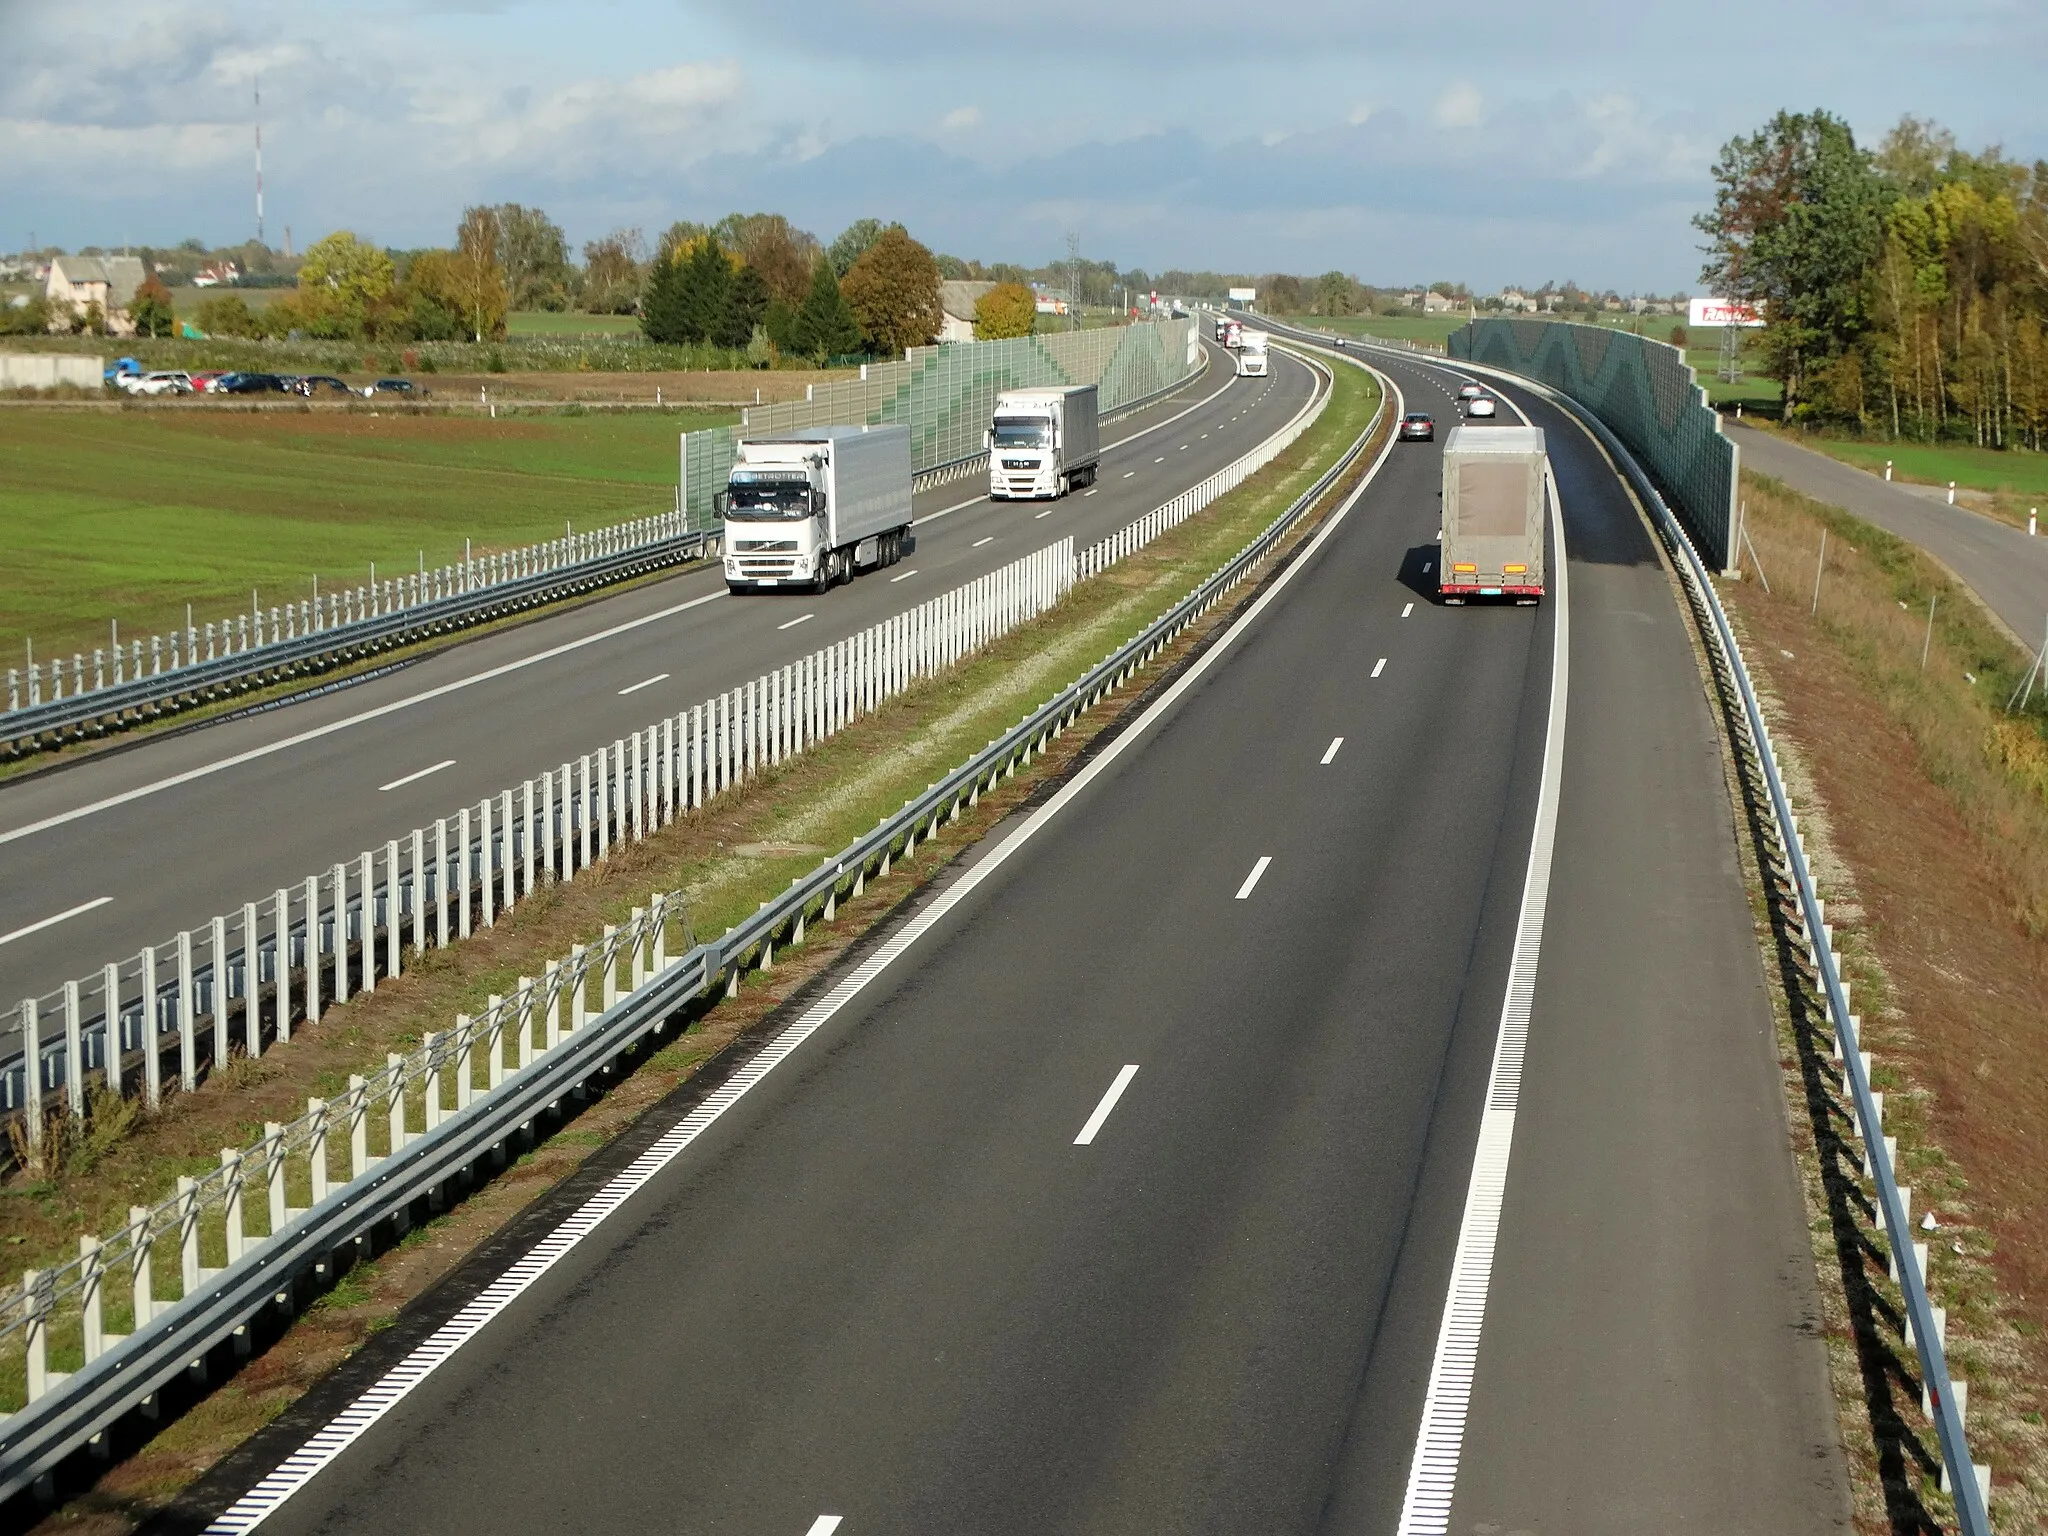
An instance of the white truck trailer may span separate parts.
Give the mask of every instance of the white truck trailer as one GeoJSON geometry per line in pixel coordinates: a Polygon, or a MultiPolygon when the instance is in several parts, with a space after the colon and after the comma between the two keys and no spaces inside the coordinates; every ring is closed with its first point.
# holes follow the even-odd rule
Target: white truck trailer
{"type": "Polygon", "coordinates": [[[990,500],[1059,498],[1071,488],[1093,484],[1099,463],[1098,392],[1095,385],[1071,385],[1008,390],[998,393],[988,434],[990,500]]]}
{"type": "Polygon", "coordinates": [[[1242,332],[1241,345],[1236,361],[1236,376],[1241,377],[1266,377],[1269,373],[1270,334],[1264,331],[1246,330],[1242,332]]]}
{"type": "Polygon", "coordinates": [[[1548,462],[1544,431],[1526,426],[1460,426],[1453,427],[1442,453],[1442,520],[1438,564],[1440,596],[1448,604],[1461,604],[1474,597],[1502,597],[1525,603],[1539,602],[1545,591],[1545,505],[1548,462]]]}
{"type": "Polygon", "coordinates": [[[722,518],[726,584],[735,593],[782,587],[805,587],[819,593],[854,576],[856,569],[894,564],[907,549],[912,516],[912,472],[908,424],[812,427],[769,436],[741,438],[725,491],[718,493],[716,508],[722,518]]]}

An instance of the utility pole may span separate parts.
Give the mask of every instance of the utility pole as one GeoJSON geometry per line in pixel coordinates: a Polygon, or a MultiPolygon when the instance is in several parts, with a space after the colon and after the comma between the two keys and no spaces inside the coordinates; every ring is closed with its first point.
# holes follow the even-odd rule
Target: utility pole
{"type": "Polygon", "coordinates": [[[1070,328],[1078,329],[1081,323],[1080,310],[1081,301],[1080,282],[1080,242],[1078,232],[1070,231],[1067,236],[1068,260],[1070,328]]]}

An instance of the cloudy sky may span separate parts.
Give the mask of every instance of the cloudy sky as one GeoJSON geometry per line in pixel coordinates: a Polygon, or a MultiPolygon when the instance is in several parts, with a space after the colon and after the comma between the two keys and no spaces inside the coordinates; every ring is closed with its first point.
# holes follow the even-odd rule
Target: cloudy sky
{"type": "Polygon", "coordinates": [[[1131,266],[1353,272],[1374,283],[1459,278],[1485,288],[1557,277],[1634,292],[1690,288],[1699,264],[1688,217],[1707,200],[1716,147],[1781,107],[1833,109],[1872,140],[1906,111],[1941,120],[1972,145],[1996,142],[2026,159],[2048,156],[2048,5],[2039,0],[1729,1],[1714,7],[1605,0],[1392,6],[1373,0],[1293,0],[1275,9],[1209,0],[1041,0],[998,8],[938,0],[595,0],[573,6],[462,0],[357,0],[335,7],[165,0],[81,10],[39,0],[0,0],[0,246],[238,241],[254,233],[251,88],[261,77],[268,237],[304,242],[341,226],[393,246],[448,242],[465,202],[518,201],[545,207],[578,243],[613,228],[771,208],[828,238],[856,216],[900,219],[935,248],[980,258],[1044,262],[1077,230],[1085,253],[1131,266]]]}

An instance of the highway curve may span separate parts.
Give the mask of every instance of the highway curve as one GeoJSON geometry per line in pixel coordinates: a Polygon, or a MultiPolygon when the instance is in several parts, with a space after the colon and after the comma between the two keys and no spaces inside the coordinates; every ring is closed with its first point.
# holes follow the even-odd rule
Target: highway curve
{"type": "MultiPolygon", "coordinates": [[[[874,1532],[1390,1532],[1398,1523],[1460,1222],[1530,852],[1559,623],[1572,631],[1561,806],[1518,1135],[1452,1530],[1826,1530],[1847,1513],[1765,1007],[1708,709],[1667,584],[1634,511],[1586,440],[1538,409],[1552,436],[1570,554],[1571,608],[1440,608],[1429,598],[1438,448],[1401,444],[1353,508],[1232,641],[1048,805],[1003,827],[925,897],[928,931],[644,1190],[268,1517],[267,1531],[874,1532]]],[[[679,1095],[509,1243],[468,1266],[201,1490],[220,1509],[395,1363],[594,1184],[687,1110],[679,1095]]],[[[1394,365],[1402,389],[1448,415],[1418,366],[1394,365]]]]}

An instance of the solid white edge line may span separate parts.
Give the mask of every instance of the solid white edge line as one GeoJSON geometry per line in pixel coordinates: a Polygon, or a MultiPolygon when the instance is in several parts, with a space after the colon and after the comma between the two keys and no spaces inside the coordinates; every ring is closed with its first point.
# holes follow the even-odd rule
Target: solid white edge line
{"type": "Polygon", "coordinates": [[[1072,1144],[1080,1147],[1090,1145],[1113,1111],[1121,1097],[1139,1070],[1137,1064],[1127,1064],[1121,1068],[1072,1144]]]}
{"type": "Polygon", "coordinates": [[[1,845],[272,755],[537,664],[726,597],[726,591],[718,590],[564,643],[282,739],[187,770],[5,832],[0,832],[1,845]]]}
{"type": "Polygon", "coordinates": [[[1261,855],[1235,894],[1235,900],[1247,900],[1272,862],[1272,855],[1261,855]]]}
{"type": "Polygon", "coordinates": [[[1328,748],[1320,761],[1321,765],[1327,765],[1332,762],[1337,755],[1345,739],[1342,735],[1333,738],[1328,748]]]}
{"type": "Polygon", "coordinates": [[[1563,528],[1554,479],[1548,479],[1555,546],[1553,672],[1539,797],[1518,923],[1487,1094],[1443,1314],[1397,1532],[1399,1536],[1447,1536],[1474,1381],[1503,1204],[1543,930],[1560,795],[1569,670],[1568,586],[1563,528]]]}
{"type": "Polygon", "coordinates": [[[618,690],[618,696],[628,696],[667,679],[673,674],[664,672],[618,690]]]}
{"type": "MultiPolygon", "coordinates": [[[[381,1419],[700,1137],[706,1130],[1001,867],[1166,715],[1236,643],[1317,554],[1375,482],[1395,440],[1390,436],[1365,476],[1309,541],[1212,646],[1200,654],[1161,696],[996,848],[943,891],[928,906],[686,1116],[375,1383],[209,1524],[205,1536],[236,1536],[256,1528],[381,1419]]],[[[1398,412],[1402,398],[1398,383],[1360,361],[1394,397],[1398,412]]]]}
{"type": "Polygon", "coordinates": [[[441,771],[455,763],[456,759],[444,759],[428,767],[421,769],[379,786],[379,793],[386,792],[411,784],[441,771]]]}
{"type": "Polygon", "coordinates": [[[58,913],[29,924],[0,936],[0,947],[113,902],[113,898],[109,895],[102,895],[58,913]]]}

